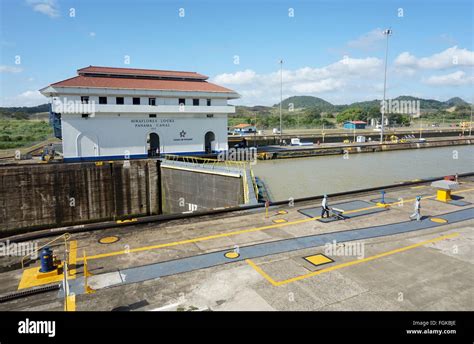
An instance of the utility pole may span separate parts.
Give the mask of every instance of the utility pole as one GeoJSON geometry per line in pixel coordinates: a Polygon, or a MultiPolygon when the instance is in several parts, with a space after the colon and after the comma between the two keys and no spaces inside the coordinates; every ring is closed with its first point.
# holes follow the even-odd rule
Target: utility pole
{"type": "Polygon", "coordinates": [[[419,137],[421,140],[422,136],[422,118],[420,113],[420,130],[419,137]]]}
{"type": "Polygon", "coordinates": [[[254,115],[254,123],[255,127],[254,136],[254,147],[257,148],[257,113],[255,110],[254,115]]]}
{"type": "Polygon", "coordinates": [[[384,81],[383,104],[381,114],[382,115],[381,120],[381,126],[380,141],[381,145],[383,143],[384,131],[384,124],[385,118],[384,118],[386,106],[386,87],[387,71],[388,51],[388,45],[389,37],[392,33],[392,29],[387,29],[383,31],[383,34],[386,35],[386,48],[385,59],[384,80],[384,81]]]}
{"type": "Polygon", "coordinates": [[[281,59],[279,63],[280,63],[280,110],[280,125],[279,129],[280,133],[280,146],[282,143],[282,70],[283,60],[281,59]]]}
{"type": "Polygon", "coordinates": [[[473,115],[473,104],[471,101],[470,111],[471,109],[470,119],[469,132],[469,136],[472,136],[472,131],[473,115]]]}

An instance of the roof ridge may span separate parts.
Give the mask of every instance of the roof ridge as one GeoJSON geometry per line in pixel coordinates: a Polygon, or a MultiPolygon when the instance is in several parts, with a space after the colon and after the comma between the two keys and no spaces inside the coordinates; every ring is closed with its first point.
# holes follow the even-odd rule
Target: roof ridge
{"type": "Polygon", "coordinates": [[[205,76],[197,72],[191,71],[180,71],[176,70],[156,69],[143,68],[123,67],[117,67],[101,66],[89,65],[89,66],[78,69],[77,71],[81,71],[88,68],[104,68],[118,70],[130,70],[145,71],[162,72],[183,73],[188,73],[195,74],[203,76],[205,76]]]}

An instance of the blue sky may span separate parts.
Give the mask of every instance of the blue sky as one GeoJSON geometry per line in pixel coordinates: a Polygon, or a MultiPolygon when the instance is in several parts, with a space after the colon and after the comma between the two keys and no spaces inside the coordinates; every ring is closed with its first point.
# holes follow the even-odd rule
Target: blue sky
{"type": "Polygon", "coordinates": [[[45,103],[36,90],[51,83],[74,76],[78,68],[90,65],[196,71],[210,76],[212,81],[236,90],[243,96],[236,104],[274,104],[279,100],[279,58],[284,60],[283,95],[315,95],[337,104],[382,97],[385,42],[381,30],[391,26],[393,33],[389,40],[388,97],[411,95],[444,100],[458,95],[472,102],[474,77],[473,28],[473,3],[467,0],[423,1],[235,1],[85,0],[1,0],[1,17],[0,106],[18,106],[45,103]],[[184,10],[184,17],[180,17],[180,8],[184,10]],[[125,64],[128,55],[131,64],[125,64]]]}

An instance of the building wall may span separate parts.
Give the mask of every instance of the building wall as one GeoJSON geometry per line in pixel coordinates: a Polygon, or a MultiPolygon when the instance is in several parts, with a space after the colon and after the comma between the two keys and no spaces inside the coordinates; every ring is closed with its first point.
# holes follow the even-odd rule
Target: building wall
{"type": "MultiPolygon", "coordinates": [[[[149,105],[149,98],[156,98],[156,105],[179,105],[179,99],[184,97],[186,106],[193,106],[193,99],[200,99],[199,106],[207,106],[207,99],[211,99],[211,106],[227,106],[227,99],[223,98],[214,98],[203,96],[183,96],[165,97],[161,97],[154,95],[142,96],[144,95],[131,95],[119,94],[118,96],[124,98],[124,105],[133,105],[133,98],[135,97],[140,98],[140,105],[149,105]]],[[[59,96],[55,97],[56,102],[81,102],[81,95],[73,94],[69,94],[67,95],[59,96]]],[[[100,97],[107,96],[107,104],[112,105],[116,104],[116,95],[109,95],[105,94],[100,97]]],[[[99,95],[95,95],[83,94],[89,97],[89,102],[94,102],[99,106],[99,95]]]]}
{"type": "Polygon", "coordinates": [[[63,154],[66,161],[73,161],[82,158],[86,160],[104,158],[122,158],[128,156],[132,158],[145,158],[147,154],[147,142],[148,136],[151,132],[158,133],[160,140],[160,152],[170,154],[204,153],[204,138],[207,131],[212,131],[215,135],[214,151],[227,150],[227,114],[214,114],[212,118],[208,118],[206,114],[160,114],[155,118],[151,118],[147,115],[133,114],[97,114],[93,117],[83,118],[79,115],[67,115],[62,115],[63,154]]]}

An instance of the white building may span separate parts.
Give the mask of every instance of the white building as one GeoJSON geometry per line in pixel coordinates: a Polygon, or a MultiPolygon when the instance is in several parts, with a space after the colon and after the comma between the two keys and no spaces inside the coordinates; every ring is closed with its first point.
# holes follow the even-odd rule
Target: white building
{"type": "Polygon", "coordinates": [[[70,161],[139,158],[155,156],[159,153],[190,155],[202,154],[227,150],[227,114],[235,112],[235,107],[228,105],[228,100],[239,98],[238,94],[232,90],[207,82],[207,76],[192,72],[187,72],[89,66],[78,70],[78,76],[55,83],[40,90],[43,95],[51,98],[51,117],[54,123],[56,136],[62,137],[64,160],[70,161]]]}

